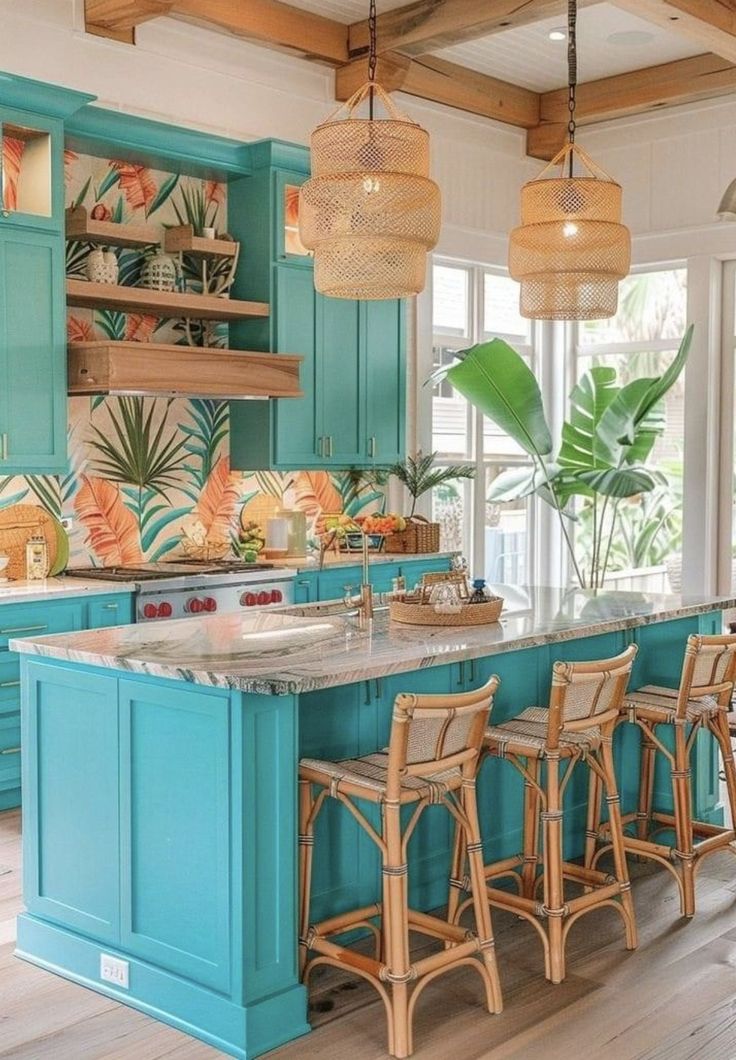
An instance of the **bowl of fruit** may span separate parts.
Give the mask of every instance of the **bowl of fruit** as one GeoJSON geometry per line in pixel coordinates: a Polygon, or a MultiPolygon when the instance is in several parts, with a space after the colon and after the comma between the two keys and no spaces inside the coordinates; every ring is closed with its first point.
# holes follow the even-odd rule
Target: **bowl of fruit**
{"type": "Polygon", "coordinates": [[[376,513],[369,515],[356,517],[355,522],[357,528],[355,532],[347,532],[345,538],[345,547],[350,551],[361,551],[363,546],[363,534],[368,538],[368,546],[371,551],[382,551],[386,535],[393,533],[404,528],[406,524],[403,517],[390,513],[376,513]]]}

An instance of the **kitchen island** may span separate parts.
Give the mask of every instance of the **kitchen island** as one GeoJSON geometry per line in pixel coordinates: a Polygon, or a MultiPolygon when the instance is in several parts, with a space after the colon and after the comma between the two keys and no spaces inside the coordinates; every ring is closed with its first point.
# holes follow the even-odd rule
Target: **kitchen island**
{"type": "MultiPolygon", "coordinates": [[[[305,991],[297,977],[297,766],[300,755],[337,759],[366,754],[386,745],[394,696],[400,691],[449,692],[479,686],[495,671],[502,678],[493,716],[500,720],[547,700],[552,662],[612,656],[634,640],[640,647],[632,683],[677,683],[686,635],[721,631],[721,612],[736,600],[617,592],[595,594],[546,588],[510,589],[502,621],[489,627],[418,628],[389,625],[386,612],[378,614],[371,632],[361,632],[351,616],[327,616],[307,606],[250,615],[226,615],[17,640],[10,646],[23,654],[24,896],[27,910],[18,921],[17,955],[160,1018],[234,1056],[251,1058],[308,1031],[305,991]]],[[[313,902],[315,919],[376,900],[380,880],[375,851],[368,838],[339,806],[329,806],[318,823],[313,902]]],[[[507,762],[488,761],[481,772],[479,794],[486,861],[520,850],[521,783],[507,762]]],[[[445,901],[450,843],[449,816],[428,808],[409,845],[412,905],[434,908],[445,901]]],[[[701,819],[719,821],[717,760],[707,742],[697,747],[695,810],[701,819]]],[[[638,774],[638,740],[623,726],[617,750],[625,810],[634,804],[638,774]]],[[[567,787],[568,821],[580,837],[585,798],[581,774],[567,787]]],[[[656,798],[665,805],[670,795],[659,777],[656,798]]]]}

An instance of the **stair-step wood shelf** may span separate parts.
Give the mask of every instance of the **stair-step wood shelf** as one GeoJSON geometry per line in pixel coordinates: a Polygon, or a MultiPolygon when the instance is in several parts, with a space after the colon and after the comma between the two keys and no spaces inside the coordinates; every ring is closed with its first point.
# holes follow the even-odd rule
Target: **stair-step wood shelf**
{"type": "Polygon", "coordinates": [[[197,257],[216,258],[230,258],[236,256],[238,244],[234,241],[218,238],[211,239],[194,235],[193,227],[189,225],[182,225],[166,229],[164,235],[164,248],[166,252],[171,253],[183,252],[197,257]]]}
{"type": "Polygon", "coordinates": [[[90,217],[85,206],[68,207],[65,214],[67,241],[80,241],[109,246],[137,248],[161,244],[161,229],[155,225],[127,224],[97,220],[90,217]]]}
{"type": "Polygon", "coordinates": [[[98,309],[108,309],[134,313],[142,313],[164,318],[189,318],[228,321],[269,316],[269,307],[267,303],[239,300],[195,293],[165,292],[129,286],[95,283],[69,277],[67,281],[67,304],[72,307],[98,309]]]}
{"type": "Polygon", "coordinates": [[[177,396],[197,396],[236,400],[242,398],[301,397],[299,372],[302,356],[252,352],[217,348],[120,341],[98,341],[68,344],[68,390],[70,395],[126,394],[130,393],[177,396]]]}

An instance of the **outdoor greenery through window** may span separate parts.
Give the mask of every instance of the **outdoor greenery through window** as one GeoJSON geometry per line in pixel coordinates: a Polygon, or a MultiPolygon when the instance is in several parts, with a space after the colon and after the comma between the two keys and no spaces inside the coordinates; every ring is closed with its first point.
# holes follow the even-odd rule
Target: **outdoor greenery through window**
{"type": "MultiPolygon", "coordinates": [[[[475,463],[476,479],[447,482],[432,493],[432,517],[441,524],[441,547],[461,550],[469,557],[473,574],[485,576],[490,583],[509,582],[519,584],[533,580],[530,568],[532,505],[525,500],[499,504],[488,504],[485,497],[494,478],[506,468],[529,465],[529,458],[511,439],[481,415],[444,380],[434,392],[432,404],[432,449],[437,451],[439,464],[475,463]]],[[[531,324],[519,316],[519,285],[507,276],[487,268],[439,261],[433,267],[433,367],[452,364],[455,352],[495,336],[505,338],[534,368],[531,324]]]]}
{"type": "MultiPolygon", "coordinates": [[[[682,376],[667,394],[664,407],[665,427],[646,463],[662,476],[656,490],[619,502],[617,529],[612,542],[607,585],[618,588],[680,590],[681,574],[684,419],[684,381],[682,376]]],[[[577,327],[576,360],[578,380],[593,366],[608,366],[615,369],[619,386],[637,378],[661,375],[672,360],[686,328],[686,268],[666,268],[632,274],[621,283],[618,314],[609,320],[580,323],[577,327]]],[[[592,512],[590,501],[578,505],[575,533],[576,551],[584,564],[590,563],[592,512]]]]}

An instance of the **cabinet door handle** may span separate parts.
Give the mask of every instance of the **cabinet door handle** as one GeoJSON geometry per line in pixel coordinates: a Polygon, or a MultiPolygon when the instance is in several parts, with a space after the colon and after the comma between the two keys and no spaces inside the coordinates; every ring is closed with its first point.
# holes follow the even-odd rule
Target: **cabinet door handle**
{"type": "Polygon", "coordinates": [[[375,436],[370,436],[369,442],[368,453],[369,457],[373,458],[377,455],[377,451],[376,440],[375,436]]]}
{"type": "Polygon", "coordinates": [[[34,625],[0,629],[0,635],[8,635],[20,633],[35,632],[41,632],[48,629],[48,625],[45,624],[41,625],[34,625]]]}
{"type": "Polygon", "coordinates": [[[471,659],[469,663],[469,679],[471,682],[475,680],[475,660],[471,659]]]}
{"type": "MultiPolygon", "coordinates": [[[[3,433],[0,437],[0,456],[3,460],[7,460],[9,455],[8,438],[7,433],[3,433]]],[[[8,216],[7,211],[3,211],[3,216],[8,216]]]]}
{"type": "Polygon", "coordinates": [[[118,610],[118,603],[107,603],[101,606],[103,610],[118,610]]]}
{"type": "Polygon", "coordinates": [[[465,679],[465,665],[464,661],[460,661],[458,665],[459,673],[457,684],[462,685],[465,679]]]}
{"type": "Polygon", "coordinates": [[[327,458],[332,458],[333,454],[333,443],[332,436],[327,436],[326,441],[326,454],[325,454],[327,458]]]}
{"type": "Polygon", "coordinates": [[[10,688],[19,687],[21,683],[20,680],[16,680],[12,681],[0,682],[0,688],[10,688]]]}
{"type": "Polygon", "coordinates": [[[317,442],[317,453],[320,458],[324,457],[324,437],[319,435],[317,442]]]}
{"type": "Polygon", "coordinates": [[[372,700],[371,691],[370,680],[365,681],[366,691],[364,705],[366,706],[370,706],[372,700]]]}
{"type": "Polygon", "coordinates": [[[305,580],[298,580],[297,584],[306,588],[307,603],[311,602],[311,584],[309,580],[303,579],[305,580]]]}
{"type": "Polygon", "coordinates": [[[382,695],[382,678],[381,677],[375,679],[376,695],[379,699],[382,695]]]}
{"type": "Polygon", "coordinates": [[[21,747],[20,746],[16,747],[10,748],[0,751],[0,755],[6,755],[17,754],[21,752],[21,747]]]}

